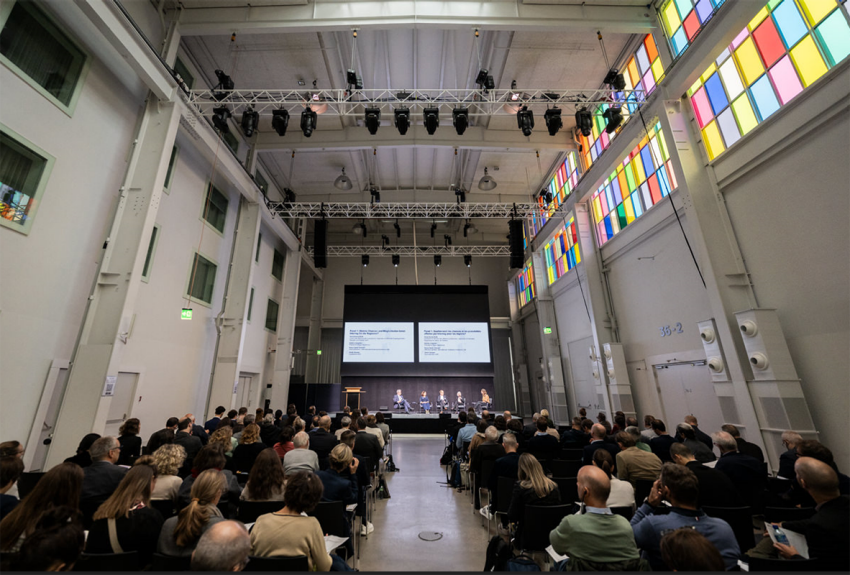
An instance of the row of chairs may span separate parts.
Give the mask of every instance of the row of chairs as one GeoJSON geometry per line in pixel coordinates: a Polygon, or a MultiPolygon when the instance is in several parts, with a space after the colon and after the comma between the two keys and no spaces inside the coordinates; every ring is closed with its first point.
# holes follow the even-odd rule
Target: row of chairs
{"type": "MultiPolygon", "coordinates": [[[[93,554],[83,553],[79,560],[74,567],[74,571],[95,572],[110,572],[137,571],[139,565],[138,552],[131,552],[107,554],[93,554]]],[[[284,572],[306,572],[309,568],[309,562],[307,556],[302,555],[294,557],[250,557],[244,571],[271,572],[277,571],[284,572]]],[[[183,557],[173,557],[155,553],[153,559],[150,571],[158,572],[189,571],[191,567],[191,556],[183,557]]]]}

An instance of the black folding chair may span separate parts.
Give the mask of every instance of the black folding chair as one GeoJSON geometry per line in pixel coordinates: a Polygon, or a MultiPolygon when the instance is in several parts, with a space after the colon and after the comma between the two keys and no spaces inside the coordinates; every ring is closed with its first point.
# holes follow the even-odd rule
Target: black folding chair
{"type": "Polygon", "coordinates": [[[552,479],[558,486],[562,504],[573,504],[578,501],[577,482],[577,477],[553,477],[552,479]]]}
{"type": "Polygon", "coordinates": [[[637,506],[642,505],[644,501],[650,494],[655,481],[647,479],[639,479],[635,481],[635,501],[637,506]]]}
{"type": "Polygon", "coordinates": [[[529,505],[525,506],[524,515],[521,531],[521,550],[526,551],[544,551],[550,544],[549,533],[559,525],[563,517],[573,512],[575,507],[572,503],[554,506],[541,506],[529,505]]]}
{"type": "Polygon", "coordinates": [[[820,561],[816,558],[812,559],[798,560],[771,559],[751,557],[745,557],[748,564],[749,572],[812,572],[820,570],[820,561]]]}
{"type": "Polygon", "coordinates": [[[276,512],[282,509],[285,504],[281,501],[239,501],[237,515],[238,520],[244,523],[254,523],[260,515],[276,512]]]}
{"type": "Polygon", "coordinates": [[[273,557],[249,557],[249,561],[244,570],[245,571],[253,571],[270,572],[274,571],[293,572],[306,572],[310,570],[308,558],[303,555],[292,557],[283,557],[279,556],[273,557]]]}
{"type": "Polygon", "coordinates": [[[157,553],[154,552],[150,571],[191,571],[191,555],[180,557],[169,556],[157,553]]]}
{"type": "Polygon", "coordinates": [[[559,459],[563,460],[572,461],[577,461],[583,459],[583,449],[577,449],[565,448],[560,451],[559,455],[559,459]]]}
{"type": "MultiPolygon", "coordinates": [[[[498,522],[499,515],[506,515],[508,511],[512,497],[514,485],[517,478],[502,476],[497,478],[497,495],[491,507],[491,512],[494,518],[494,522],[498,522]]],[[[489,522],[488,524],[488,537],[489,535],[489,522]]]]}
{"type": "Polygon", "coordinates": [[[236,478],[239,485],[244,487],[247,483],[249,478],[249,474],[248,473],[240,472],[238,472],[233,474],[236,478]]]}
{"type": "Polygon", "coordinates": [[[74,566],[74,571],[102,571],[107,572],[138,571],[140,566],[138,554],[135,550],[131,552],[104,554],[96,554],[82,553],[79,559],[74,566]]]}
{"type": "Polygon", "coordinates": [[[809,507],[800,508],[794,507],[787,508],[783,507],[766,507],[764,510],[764,521],[771,523],[780,523],[786,521],[797,521],[807,519],[813,516],[816,512],[815,508],[809,507]]]}
{"type": "Polygon", "coordinates": [[[164,520],[165,520],[176,515],[176,511],[174,501],[170,499],[164,500],[150,500],[150,506],[160,512],[164,520]]]}
{"type": "MultiPolygon", "coordinates": [[[[481,468],[480,477],[478,477],[478,484],[476,493],[478,498],[479,508],[483,506],[481,498],[481,490],[486,488],[489,483],[489,479],[492,473],[495,461],[491,460],[481,462],[481,468]]],[[[488,495],[488,505],[491,498],[488,495]]]]}
{"type": "Polygon", "coordinates": [[[23,472],[17,482],[19,499],[23,500],[26,495],[30,493],[38,482],[45,474],[45,472],[23,472]]]}
{"type": "MultiPolygon", "coordinates": [[[[321,501],[314,510],[307,514],[314,517],[319,521],[323,533],[343,537],[353,537],[354,525],[348,519],[345,508],[345,504],[341,501],[330,501],[332,502],[321,501]]],[[[343,546],[346,552],[346,558],[348,555],[348,549],[343,546]]]]}
{"type": "Polygon", "coordinates": [[[702,509],[708,516],[721,519],[727,522],[733,530],[741,552],[743,553],[755,546],[754,531],[753,523],[752,519],[753,511],[751,507],[703,507],[702,509]]]}
{"type": "Polygon", "coordinates": [[[613,514],[622,516],[630,521],[633,516],[635,512],[635,508],[632,506],[620,506],[616,507],[609,507],[609,508],[613,514]]]}
{"type": "Polygon", "coordinates": [[[549,466],[553,476],[562,477],[576,477],[579,470],[583,465],[582,460],[571,460],[555,459],[550,462],[549,466]]]}

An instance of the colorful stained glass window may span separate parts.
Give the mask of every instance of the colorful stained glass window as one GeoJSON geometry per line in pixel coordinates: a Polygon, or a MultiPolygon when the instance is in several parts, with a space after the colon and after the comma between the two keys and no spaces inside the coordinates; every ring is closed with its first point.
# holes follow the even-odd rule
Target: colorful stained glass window
{"type": "MultiPolygon", "coordinates": [[[[626,85],[625,90],[631,94],[626,98],[621,92],[617,94],[623,103],[620,108],[624,120],[621,127],[625,124],[628,119],[654,90],[665,74],[655,41],[652,35],[648,34],[644,38],[638,48],[628,59],[625,66],[621,69],[626,85]]],[[[582,146],[582,158],[585,170],[590,167],[609,145],[611,140],[616,136],[619,130],[607,135],[606,130],[606,121],[602,114],[608,109],[608,105],[602,105],[593,110],[594,118],[591,135],[586,137],[579,134],[579,142],[582,146]]]]}
{"type": "Polygon", "coordinates": [[[850,55],[850,27],[847,10],[836,0],[770,0],[717,59],[718,69],[714,62],[688,91],[709,158],[713,160],[756,126],[794,98],[833,67],[850,55]]]}
{"type": "Polygon", "coordinates": [[[568,197],[579,181],[579,164],[577,152],[571,150],[544,190],[552,195],[552,201],[547,204],[544,197],[539,196],[537,200],[540,210],[532,215],[531,228],[535,237],[546,222],[568,197]]]}
{"type": "Polygon", "coordinates": [[[596,228],[599,245],[602,245],[678,187],[672,170],[667,145],[659,122],[650,131],[649,137],[644,137],[603,183],[594,194],[591,201],[594,221],[596,228]]]}
{"type": "Polygon", "coordinates": [[[530,258],[525,265],[524,269],[516,278],[516,283],[518,302],[520,307],[524,306],[537,296],[534,283],[534,275],[532,261],[530,258]]]}
{"type": "Polygon", "coordinates": [[[723,4],[726,0],[666,0],[662,6],[660,13],[665,33],[670,42],[674,56],[681,55],[715,13],[716,9],[723,4]]]}
{"type": "Polygon", "coordinates": [[[579,250],[576,223],[572,216],[544,246],[544,251],[549,286],[560,278],[581,261],[579,250]]]}

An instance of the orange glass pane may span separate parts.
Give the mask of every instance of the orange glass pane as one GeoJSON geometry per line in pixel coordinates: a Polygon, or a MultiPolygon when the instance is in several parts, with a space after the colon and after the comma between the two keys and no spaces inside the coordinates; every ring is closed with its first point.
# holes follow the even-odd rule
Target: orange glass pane
{"type": "Polygon", "coordinates": [[[647,51],[647,55],[650,62],[653,62],[658,55],[657,48],[653,37],[651,34],[647,34],[644,41],[644,44],[647,51]]]}

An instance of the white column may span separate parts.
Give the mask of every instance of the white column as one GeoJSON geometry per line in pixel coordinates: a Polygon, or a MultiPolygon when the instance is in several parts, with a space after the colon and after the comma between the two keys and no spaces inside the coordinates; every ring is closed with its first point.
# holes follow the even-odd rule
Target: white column
{"type": "Polygon", "coordinates": [[[295,326],[297,302],[301,268],[301,256],[297,251],[288,250],[285,255],[284,271],[281,301],[277,327],[276,349],[274,361],[274,372],[270,391],[266,390],[265,397],[271,400],[272,409],[285,409],[288,402],[289,385],[292,368],[292,352],[295,326]]]}
{"type": "Polygon", "coordinates": [[[316,354],[321,345],[321,329],[324,282],[313,276],[312,286],[311,301],[310,323],[309,326],[305,378],[306,384],[313,384],[318,383],[319,361],[321,357],[316,354]]]}

